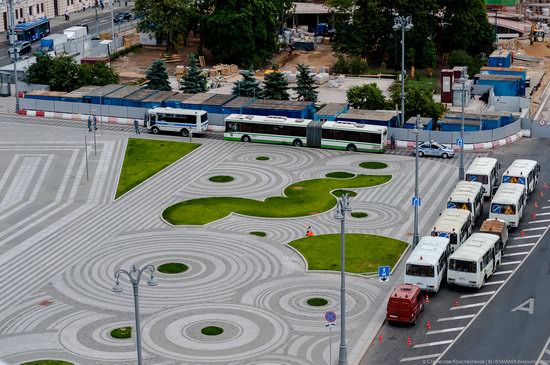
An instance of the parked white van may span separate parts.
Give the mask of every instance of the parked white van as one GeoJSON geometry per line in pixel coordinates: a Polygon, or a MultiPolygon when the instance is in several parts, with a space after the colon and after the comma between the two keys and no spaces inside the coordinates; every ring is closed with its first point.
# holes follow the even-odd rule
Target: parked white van
{"type": "Polygon", "coordinates": [[[496,158],[484,157],[476,157],[466,171],[465,176],[466,181],[478,182],[482,184],[484,189],[484,196],[490,198],[496,189],[493,189],[499,185],[499,176],[498,171],[501,165],[496,158]]]}
{"type": "Polygon", "coordinates": [[[504,220],[509,227],[518,227],[524,212],[526,201],[526,197],[524,185],[513,183],[502,183],[491,201],[491,205],[489,219],[499,219],[504,220]]]}

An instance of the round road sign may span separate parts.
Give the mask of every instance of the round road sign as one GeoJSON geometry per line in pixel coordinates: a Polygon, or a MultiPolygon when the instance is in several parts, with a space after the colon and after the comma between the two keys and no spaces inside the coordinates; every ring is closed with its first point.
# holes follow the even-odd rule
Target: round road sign
{"type": "Polygon", "coordinates": [[[327,322],[331,323],[335,321],[336,319],[336,314],[334,312],[330,311],[328,311],[327,313],[326,311],[324,318],[325,318],[327,322]]]}

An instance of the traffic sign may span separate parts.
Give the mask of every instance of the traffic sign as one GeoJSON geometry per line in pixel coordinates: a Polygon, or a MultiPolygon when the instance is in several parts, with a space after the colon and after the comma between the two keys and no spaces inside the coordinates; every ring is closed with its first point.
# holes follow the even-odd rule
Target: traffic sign
{"type": "Polygon", "coordinates": [[[463,147],[464,145],[464,140],[462,138],[458,138],[456,141],[456,143],[459,147],[463,147]]]}
{"type": "Polygon", "coordinates": [[[421,198],[417,197],[413,197],[412,200],[412,206],[421,206],[421,198]]]}
{"type": "Polygon", "coordinates": [[[523,177],[519,177],[519,182],[520,184],[524,184],[525,186],[526,179],[525,181],[525,177],[521,176],[523,177]]]}
{"type": "Polygon", "coordinates": [[[447,207],[447,208],[452,209],[456,209],[457,207],[457,205],[456,204],[452,202],[448,202],[447,207]]]}
{"type": "Polygon", "coordinates": [[[502,207],[500,205],[496,204],[495,203],[492,207],[492,212],[496,214],[500,214],[502,210],[502,207]]]}
{"type": "Polygon", "coordinates": [[[470,181],[473,182],[477,182],[477,176],[475,175],[471,175],[470,177],[470,181]]]}
{"type": "Polygon", "coordinates": [[[336,314],[334,312],[330,311],[329,311],[325,313],[324,317],[327,322],[331,323],[335,321],[336,319],[336,314]]]}
{"type": "Polygon", "coordinates": [[[503,182],[506,183],[510,183],[510,176],[503,176],[503,182]]]}
{"type": "Polygon", "coordinates": [[[384,282],[388,280],[390,275],[390,266],[379,266],[378,269],[378,274],[379,280],[380,282],[384,282]]]}

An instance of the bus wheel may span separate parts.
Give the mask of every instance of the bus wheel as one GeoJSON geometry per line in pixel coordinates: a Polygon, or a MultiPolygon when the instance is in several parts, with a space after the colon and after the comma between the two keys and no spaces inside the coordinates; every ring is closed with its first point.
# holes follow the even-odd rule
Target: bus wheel
{"type": "Polygon", "coordinates": [[[184,128],[184,130],[183,128],[180,132],[182,136],[183,137],[187,137],[189,136],[189,132],[188,130],[184,128]]]}
{"type": "Polygon", "coordinates": [[[159,134],[160,131],[158,127],[153,127],[151,130],[152,133],[155,134],[159,134]]]}
{"type": "Polygon", "coordinates": [[[244,135],[241,139],[242,142],[251,142],[251,138],[247,135],[244,135]]]}
{"type": "Polygon", "coordinates": [[[293,141],[293,145],[297,147],[302,147],[303,145],[302,141],[299,139],[297,139],[293,141]]]}
{"type": "Polygon", "coordinates": [[[349,144],[347,147],[347,150],[352,152],[356,152],[357,151],[357,147],[353,144],[349,144]]]}

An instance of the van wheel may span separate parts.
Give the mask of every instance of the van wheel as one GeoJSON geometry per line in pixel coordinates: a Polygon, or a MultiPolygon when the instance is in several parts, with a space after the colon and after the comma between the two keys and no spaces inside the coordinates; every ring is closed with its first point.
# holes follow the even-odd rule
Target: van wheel
{"type": "Polygon", "coordinates": [[[353,144],[349,144],[347,147],[347,150],[352,152],[356,152],[357,151],[357,147],[353,144]]]}
{"type": "Polygon", "coordinates": [[[247,135],[244,135],[241,139],[242,142],[251,142],[251,138],[247,135]]]}
{"type": "Polygon", "coordinates": [[[184,129],[181,130],[180,133],[182,136],[183,137],[187,137],[189,136],[189,132],[188,130],[184,128],[184,129]]]}
{"type": "Polygon", "coordinates": [[[160,131],[158,127],[153,127],[151,130],[152,133],[155,134],[159,134],[160,131]]]}
{"type": "Polygon", "coordinates": [[[444,159],[446,159],[450,156],[446,153],[443,153],[441,157],[444,159]]]}
{"type": "Polygon", "coordinates": [[[303,145],[302,141],[299,139],[297,139],[293,141],[293,145],[297,147],[302,147],[303,145]]]}

